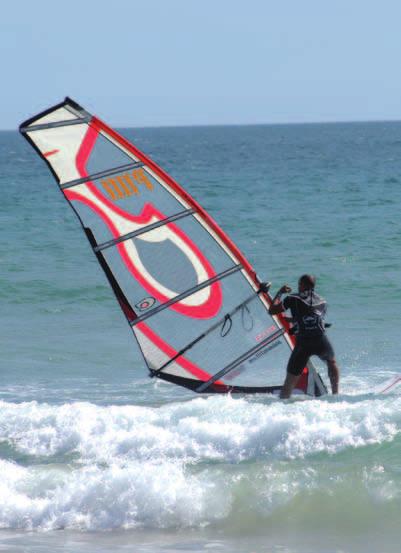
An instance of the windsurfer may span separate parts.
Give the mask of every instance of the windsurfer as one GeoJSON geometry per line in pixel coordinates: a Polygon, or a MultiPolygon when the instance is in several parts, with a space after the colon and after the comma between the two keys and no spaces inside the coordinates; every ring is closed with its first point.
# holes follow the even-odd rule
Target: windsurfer
{"type": "Polygon", "coordinates": [[[298,294],[291,294],[291,289],[287,284],[281,287],[274,298],[269,310],[271,315],[276,315],[290,309],[293,323],[293,332],[296,336],[296,344],[289,359],[287,367],[287,375],[280,396],[283,399],[289,398],[305,366],[312,355],[317,355],[327,363],[328,373],[333,394],[337,394],[339,385],[339,370],[332,345],[326,335],[324,319],[327,308],[327,302],[314,291],[316,280],[314,276],[305,274],[301,276],[298,282],[298,294]],[[283,294],[287,294],[284,300],[280,300],[283,294]]]}

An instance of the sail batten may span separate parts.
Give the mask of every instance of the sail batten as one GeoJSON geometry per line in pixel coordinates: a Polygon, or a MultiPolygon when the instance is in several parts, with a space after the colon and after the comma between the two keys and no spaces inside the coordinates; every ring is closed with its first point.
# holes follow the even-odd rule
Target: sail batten
{"type": "MultiPolygon", "coordinates": [[[[260,291],[260,283],[253,268],[238,248],[194,198],[148,157],[125,138],[67,97],[63,102],[22,123],[20,131],[46,162],[56,178],[62,193],[73,209],[112,288],[137,341],[150,375],[201,393],[271,393],[278,390],[294,340],[288,333],[289,325],[281,315],[272,317],[269,313],[270,295],[260,291]]],[[[313,366],[309,365],[304,371],[299,387],[305,394],[322,395],[325,389],[313,366]]]]}
{"type": "Polygon", "coordinates": [[[130,322],[131,325],[133,326],[155,315],[161,311],[193,295],[202,290],[242,269],[243,267],[239,264],[224,271],[201,283],[178,295],[167,302],[163,304],[130,322]]]}
{"type": "Polygon", "coordinates": [[[205,391],[215,382],[219,379],[226,375],[237,367],[243,362],[252,356],[256,354],[272,343],[284,334],[284,329],[279,329],[273,334],[265,339],[259,344],[243,354],[236,359],[226,367],[221,370],[208,380],[198,387],[197,391],[200,393],[205,391]]]}
{"type": "Polygon", "coordinates": [[[197,344],[201,340],[207,337],[210,333],[214,331],[220,327],[222,331],[227,321],[231,321],[231,319],[238,311],[257,298],[257,293],[253,293],[252,295],[247,298],[240,304],[234,308],[231,312],[227,313],[220,319],[210,327],[181,349],[175,356],[170,359],[156,371],[153,371],[151,376],[157,376],[166,368],[179,357],[181,356],[197,344]]]}
{"type": "Polygon", "coordinates": [[[132,169],[143,167],[144,163],[139,161],[123,165],[100,172],[67,182],[60,185],[62,189],[70,188],[77,185],[81,184],[104,177],[109,176],[116,174],[132,169]]]}
{"type": "Polygon", "coordinates": [[[188,209],[181,212],[154,223],[152,223],[140,229],[127,234],[99,245],[95,247],[95,251],[100,251],[107,248],[117,244],[126,240],[134,238],[140,235],[155,229],[193,214],[196,211],[193,209],[188,209]]]}
{"type": "Polygon", "coordinates": [[[86,117],[76,119],[60,121],[56,122],[33,125],[26,127],[21,127],[21,132],[33,132],[37,131],[63,127],[88,123],[90,119],[86,117]]]}

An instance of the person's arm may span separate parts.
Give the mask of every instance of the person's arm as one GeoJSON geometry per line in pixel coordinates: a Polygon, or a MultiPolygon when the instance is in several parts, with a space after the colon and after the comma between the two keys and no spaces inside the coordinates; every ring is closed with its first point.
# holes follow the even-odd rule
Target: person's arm
{"type": "Polygon", "coordinates": [[[269,309],[269,313],[272,315],[276,315],[285,311],[285,309],[281,301],[281,298],[282,294],[287,294],[291,292],[291,288],[287,285],[285,285],[280,288],[275,296],[272,301],[272,303],[269,309]]]}

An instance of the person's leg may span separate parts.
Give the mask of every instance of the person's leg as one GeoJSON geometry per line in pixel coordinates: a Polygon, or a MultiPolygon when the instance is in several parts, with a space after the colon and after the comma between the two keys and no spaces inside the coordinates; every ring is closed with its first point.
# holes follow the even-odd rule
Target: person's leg
{"type": "Polygon", "coordinates": [[[328,373],[331,385],[332,393],[334,394],[338,394],[340,374],[339,368],[336,362],[334,350],[330,341],[325,334],[320,338],[318,346],[316,350],[316,354],[323,360],[327,363],[328,373]]]}
{"type": "Polygon", "coordinates": [[[338,394],[339,386],[340,373],[339,368],[335,359],[334,357],[333,359],[327,360],[328,375],[330,380],[333,395],[334,394],[338,394]]]}
{"type": "Polygon", "coordinates": [[[287,373],[286,378],[280,393],[280,399],[288,399],[291,395],[294,388],[303,370],[306,365],[309,358],[309,353],[306,348],[302,347],[302,343],[301,345],[298,341],[292,352],[288,362],[287,369],[287,373]]]}
{"type": "Polygon", "coordinates": [[[280,398],[282,399],[286,399],[290,398],[293,390],[296,384],[299,379],[300,375],[294,375],[290,373],[287,373],[286,379],[280,392],[280,398]]]}

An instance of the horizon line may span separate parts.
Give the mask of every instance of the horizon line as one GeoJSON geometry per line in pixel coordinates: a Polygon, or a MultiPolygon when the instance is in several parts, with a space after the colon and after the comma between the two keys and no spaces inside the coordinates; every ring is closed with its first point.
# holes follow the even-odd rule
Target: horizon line
{"type": "MultiPolygon", "coordinates": [[[[281,126],[304,125],[328,125],[343,124],[366,123],[400,123],[401,119],[387,119],[362,119],[340,120],[327,120],[305,121],[290,121],[247,123],[212,123],[208,124],[204,123],[184,124],[149,125],[129,126],[121,126],[118,124],[110,124],[111,127],[121,129],[152,129],[175,128],[193,128],[216,127],[238,127],[261,126],[281,126]]],[[[6,128],[0,129],[0,132],[18,132],[18,127],[13,128],[6,128]]]]}

